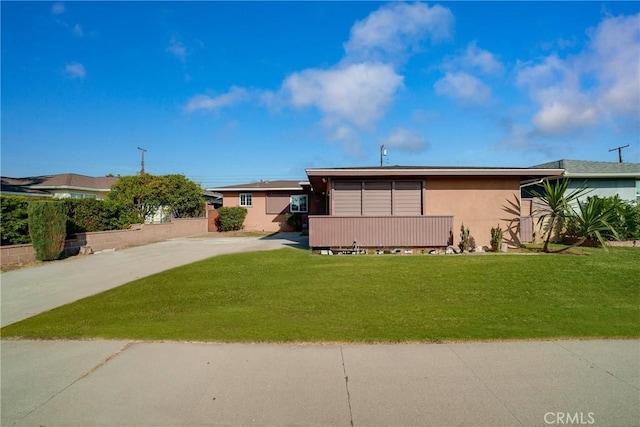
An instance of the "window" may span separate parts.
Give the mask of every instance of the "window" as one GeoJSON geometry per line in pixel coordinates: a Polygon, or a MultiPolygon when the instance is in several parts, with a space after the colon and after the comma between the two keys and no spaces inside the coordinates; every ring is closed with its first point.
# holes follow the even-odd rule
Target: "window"
{"type": "Polygon", "coordinates": [[[640,180],[636,180],[636,200],[639,204],[640,202],[640,180]]]}
{"type": "Polygon", "coordinates": [[[242,193],[239,195],[240,199],[240,206],[245,207],[251,207],[252,205],[252,193],[242,193]]]}
{"type": "Polygon", "coordinates": [[[292,195],[290,199],[290,212],[295,213],[306,213],[308,210],[308,200],[307,195],[292,195]]]}

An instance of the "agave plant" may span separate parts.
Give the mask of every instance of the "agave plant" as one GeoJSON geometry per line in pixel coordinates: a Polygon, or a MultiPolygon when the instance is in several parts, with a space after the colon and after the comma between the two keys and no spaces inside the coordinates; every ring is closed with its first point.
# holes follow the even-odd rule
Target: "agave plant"
{"type": "Polygon", "coordinates": [[[542,192],[533,190],[532,194],[539,199],[539,207],[534,210],[534,215],[538,217],[538,225],[543,225],[546,235],[543,247],[543,252],[549,252],[548,245],[554,230],[559,222],[563,222],[573,214],[572,204],[590,191],[583,186],[568,192],[569,180],[565,178],[564,179],[551,181],[547,180],[542,181],[542,192]]]}

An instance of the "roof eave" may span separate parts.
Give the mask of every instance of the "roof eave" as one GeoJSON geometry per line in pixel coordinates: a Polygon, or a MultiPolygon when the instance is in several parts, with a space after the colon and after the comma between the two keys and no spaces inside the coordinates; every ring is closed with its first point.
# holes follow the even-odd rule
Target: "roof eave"
{"type": "Polygon", "coordinates": [[[640,173],[579,173],[575,173],[565,172],[564,175],[568,178],[606,178],[610,179],[623,178],[631,178],[640,179],[640,173]]]}
{"type": "Polygon", "coordinates": [[[314,177],[356,176],[542,176],[561,176],[565,169],[545,169],[523,168],[442,168],[433,169],[431,168],[417,169],[384,169],[373,168],[369,169],[307,169],[306,172],[309,177],[316,176],[314,177]]]}
{"type": "Polygon", "coordinates": [[[210,188],[205,190],[207,191],[218,192],[222,193],[226,192],[253,191],[297,191],[301,191],[305,190],[301,187],[271,187],[273,188],[265,187],[237,187],[235,188],[210,188]]]}

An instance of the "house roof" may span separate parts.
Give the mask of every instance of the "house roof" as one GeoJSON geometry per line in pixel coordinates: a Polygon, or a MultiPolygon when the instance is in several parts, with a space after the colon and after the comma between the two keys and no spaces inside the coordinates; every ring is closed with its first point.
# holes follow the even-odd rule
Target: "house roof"
{"type": "Polygon", "coordinates": [[[61,174],[19,178],[5,177],[1,177],[1,191],[5,194],[18,194],[36,196],[46,196],[51,194],[45,190],[68,189],[109,192],[113,184],[120,178],[116,177],[93,177],[71,173],[61,174]]]}
{"type": "Polygon", "coordinates": [[[565,170],[564,176],[579,178],[597,177],[608,178],[640,178],[640,163],[629,163],[607,162],[594,161],[572,160],[563,159],[555,161],[532,166],[534,168],[560,168],[565,170]]]}
{"type": "Polygon", "coordinates": [[[28,187],[37,178],[23,178],[1,177],[0,180],[0,193],[8,195],[39,196],[44,197],[51,197],[51,194],[45,191],[32,189],[28,187]]]}
{"type": "Polygon", "coordinates": [[[273,181],[266,180],[257,182],[212,188],[207,189],[207,191],[224,192],[250,191],[263,190],[299,191],[303,190],[303,186],[308,186],[310,185],[308,181],[294,180],[275,180],[273,181]]]}
{"type": "Polygon", "coordinates": [[[535,168],[483,167],[413,166],[388,166],[384,167],[361,167],[314,169],[305,170],[315,191],[325,191],[325,178],[335,177],[346,178],[377,178],[381,177],[394,178],[399,178],[433,176],[464,177],[474,176],[479,177],[496,176],[515,176],[523,180],[530,180],[550,176],[559,176],[563,173],[563,169],[557,168],[535,168]]]}
{"type": "Polygon", "coordinates": [[[94,177],[70,173],[61,174],[38,177],[42,179],[41,182],[37,182],[31,185],[31,188],[38,189],[71,188],[80,189],[110,191],[112,185],[118,181],[119,177],[94,177]]]}

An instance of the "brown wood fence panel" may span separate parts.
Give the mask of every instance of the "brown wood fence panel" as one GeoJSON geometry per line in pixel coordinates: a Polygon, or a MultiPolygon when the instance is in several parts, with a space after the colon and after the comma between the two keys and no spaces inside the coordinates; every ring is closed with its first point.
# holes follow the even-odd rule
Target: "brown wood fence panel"
{"type": "Polygon", "coordinates": [[[399,216],[359,217],[309,216],[309,243],[311,247],[351,247],[355,241],[360,247],[438,247],[447,246],[453,226],[453,216],[399,216]]]}

